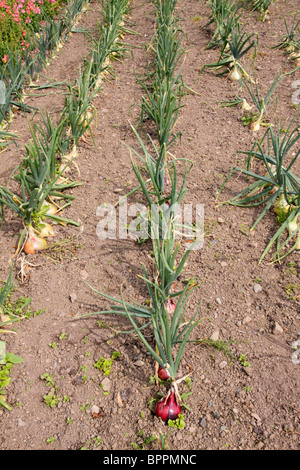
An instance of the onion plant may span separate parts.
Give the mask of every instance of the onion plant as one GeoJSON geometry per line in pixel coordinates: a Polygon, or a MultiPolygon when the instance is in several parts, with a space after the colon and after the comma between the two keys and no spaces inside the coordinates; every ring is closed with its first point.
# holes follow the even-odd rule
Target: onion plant
{"type": "Polygon", "coordinates": [[[162,150],[165,146],[168,150],[182,133],[175,131],[175,126],[177,121],[179,110],[183,107],[182,98],[186,93],[186,87],[183,81],[179,62],[185,52],[181,44],[182,36],[178,22],[178,18],[174,11],[177,2],[167,2],[163,5],[164,2],[157,2],[156,21],[155,26],[156,30],[150,46],[154,56],[148,72],[143,78],[138,80],[145,92],[145,94],[142,98],[140,120],[141,125],[148,120],[154,123],[156,131],[156,135],[162,150]]]}
{"type": "Polygon", "coordinates": [[[18,135],[15,134],[10,132],[0,130],[0,148],[2,147],[6,147],[13,142],[16,143],[16,139],[18,139],[18,135]]]}
{"type": "Polygon", "coordinates": [[[87,7],[91,0],[75,0],[71,1],[69,0],[61,15],[60,16],[59,21],[62,25],[62,33],[60,34],[61,38],[61,43],[65,41],[71,32],[75,25],[78,17],[81,13],[85,11],[87,7]]]}
{"type": "Polygon", "coordinates": [[[273,3],[274,5],[274,0],[248,0],[250,9],[253,11],[258,11],[261,17],[261,20],[264,21],[269,18],[269,8],[273,3]]]}
{"type": "MultiPolygon", "coordinates": [[[[285,230],[288,229],[290,239],[299,231],[299,227],[296,222],[299,212],[300,179],[296,176],[292,170],[299,157],[300,150],[294,149],[298,142],[300,137],[298,126],[293,128],[296,115],[291,121],[287,129],[283,127],[277,128],[269,127],[266,131],[261,141],[256,141],[250,151],[241,151],[240,153],[247,155],[246,163],[244,168],[234,167],[226,179],[221,189],[235,171],[248,177],[255,180],[227,202],[222,203],[238,206],[247,207],[256,207],[263,206],[263,209],[249,230],[253,231],[269,210],[273,210],[277,216],[277,221],[280,225],[280,227],[267,245],[260,259],[262,261],[276,240],[278,243],[275,255],[277,258],[282,256],[281,249],[287,242],[280,244],[281,238],[285,230]],[[258,161],[262,163],[264,169],[261,174],[251,170],[252,161],[258,161]],[[267,147],[265,150],[263,146],[267,147]]],[[[299,249],[299,245],[295,244],[294,249],[299,249]]]]}
{"type": "Polygon", "coordinates": [[[174,81],[167,87],[164,86],[157,77],[153,85],[154,91],[150,92],[145,86],[146,96],[142,96],[141,115],[141,123],[143,123],[147,118],[155,123],[156,131],[160,146],[170,148],[177,138],[181,135],[180,131],[175,132],[175,127],[180,109],[184,106],[181,102],[183,91],[182,84],[174,81]]]}
{"type": "Polygon", "coordinates": [[[294,16],[293,22],[289,28],[286,18],[284,16],[284,21],[286,30],[286,34],[279,36],[279,42],[272,49],[277,49],[285,51],[288,55],[288,59],[295,60],[297,68],[300,64],[300,19],[297,18],[297,12],[294,16]]]}
{"type": "Polygon", "coordinates": [[[212,11],[207,23],[203,26],[206,28],[214,23],[215,29],[211,38],[208,44],[207,43],[206,49],[215,49],[223,46],[225,41],[228,41],[231,36],[231,31],[238,26],[239,19],[242,14],[238,14],[239,7],[231,0],[210,0],[210,7],[212,11]]]}
{"type": "Polygon", "coordinates": [[[86,131],[89,131],[93,140],[91,125],[95,115],[92,105],[92,101],[99,89],[91,90],[90,86],[91,80],[91,66],[79,70],[79,76],[75,81],[74,85],[68,85],[68,93],[65,99],[64,108],[62,115],[67,116],[69,128],[71,147],[70,157],[74,159],[77,155],[77,147],[80,139],[82,138],[86,131]]]}
{"type": "Polygon", "coordinates": [[[91,37],[91,42],[92,50],[90,56],[84,61],[91,66],[91,89],[98,88],[102,81],[104,74],[109,73],[114,75],[114,71],[110,63],[110,59],[119,60],[123,58],[125,53],[129,48],[122,40],[123,35],[129,32],[132,34],[132,32],[125,24],[125,17],[130,11],[130,0],[105,0],[101,0],[101,13],[103,19],[102,23],[98,23],[98,38],[91,37]]]}
{"type": "Polygon", "coordinates": [[[140,277],[145,283],[149,298],[149,305],[125,302],[121,288],[121,298],[117,299],[93,289],[96,293],[113,302],[109,308],[92,314],[113,314],[128,319],[130,327],[123,333],[135,333],[161,369],[162,373],[170,382],[169,392],[157,405],[155,414],[164,420],[177,418],[181,411],[181,400],[178,390],[178,383],[185,378],[177,378],[178,369],[186,344],[190,341],[191,335],[198,323],[198,309],[190,319],[186,319],[189,296],[196,285],[191,279],[182,290],[176,290],[176,282],[183,271],[187,259],[194,244],[182,253],[182,244],[176,241],[178,225],[176,209],[182,201],[187,191],[185,185],[187,176],[192,167],[192,163],[184,159],[171,158],[168,150],[179,134],[172,135],[181,105],[183,82],[177,66],[182,55],[182,51],[178,37],[178,16],[176,10],[177,0],[155,1],[156,13],[156,33],[150,47],[155,54],[149,73],[140,81],[146,93],[141,105],[142,121],[145,117],[155,122],[158,145],[149,137],[152,152],[149,148],[149,142],[145,143],[133,126],[132,128],[138,140],[142,152],[130,149],[138,159],[138,164],[132,158],[132,167],[139,185],[133,192],[140,190],[147,203],[148,231],[152,244],[153,255],[152,260],[151,275],[143,264],[143,273],[140,277]],[[176,165],[180,160],[187,164],[180,184],[176,165]],[[154,340],[149,340],[149,334],[154,340]]]}
{"type": "Polygon", "coordinates": [[[63,208],[61,208],[51,202],[51,197],[57,196],[64,197],[63,190],[80,183],[67,184],[58,182],[62,172],[56,172],[55,165],[55,155],[56,143],[60,129],[58,127],[56,131],[52,136],[48,148],[39,146],[39,142],[35,137],[33,147],[27,147],[27,156],[19,166],[18,171],[14,176],[15,180],[19,183],[20,189],[18,194],[12,192],[8,187],[0,186],[0,197],[1,217],[4,222],[4,206],[13,211],[21,220],[24,227],[21,236],[17,252],[24,248],[26,254],[34,253],[46,248],[47,244],[45,238],[54,234],[52,226],[48,221],[65,225],[69,223],[78,227],[79,223],[62,217],[59,213],[63,208]]]}
{"type": "Polygon", "coordinates": [[[247,89],[251,99],[252,103],[256,109],[256,111],[254,114],[250,109],[248,115],[244,116],[243,119],[245,124],[249,124],[250,130],[255,132],[260,129],[261,125],[265,125],[264,120],[268,108],[271,104],[277,97],[273,97],[276,89],[284,78],[294,72],[293,71],[285,73],[281,70],[277,75],[272,83],[263,97],[259,88],[257,79],[252,79],[248,82],[243,79],[243,83],[247,89]]]}
{"type": "Polygon", "coordinates": [[[25,104],[24,101],[24,94],[23,90],[30,64],[26,64],[20,61],[17,53],[11,52],[7,62],[1,70],[0,77],[1,81],[4,83],[6,88],[5,103],[0,106],[0,124],[4,121],[8,122],[12,119],[15,108],[19,108],[25,112],[32,112],[34,108],[25,104]]]}
{"type": "Polygon", "coordinates": [[[64,151],[66,144],[64,133],[66,128],[66,118],[61,120],[56,129],[49,115],[43,118],[47,125],[48,129],[36,124],[30,128],[32,137],[32,141],[30,145],[25,145],[26,155],[19,167],[19,173],[14,176],[17,181],[26,181],[30,192],[41,186],[46,179],[51,184],[55,180],[48,197],[72,200],[74,197],[64,193],[64,189],[76,187],[82,184],[76,181],[71,181],[63,177],[64,170],[71,162],[65,164],[58,168],[58,151],[64,151]]]}
{"type": "MultiPolygon", "coordinates": [[[[193,331],[200,321],[197,317],[200,307],[196,311],[189,320],[186,318],[189,298],[195,285],[191,280],[187,283],[184,289],[180,292],[173,294],[173,299],[176,294],[176,303],[172,302],[172,310],[170,311],[169,305],[170,297],[167,290],[162,285],[158,277],[152,281],[144,265],[142,279],[145,281],[150,298],[150,306],[145,306],[141,304],[131,304],[125,301],[121,290],[121,299],[114,298],[93,289],[98,294],[114,302],[108,310],[102,310],[91,315],[108,314],[120,315],[128,319],[133,328],[122,333],[135,333],[161,369],[165,371],[170,382],[170,389],[165,401],[166,403],[171,393],[174,398],[174,404],[177,408],[177,416],[171,418],[176,419],[181,409],[180,407],[181,399],[178,389],[178,385],[185,377],[178,378],[177,375],[178,368],[185,348],[191,337],[193,331]],[[153,341],[149,341],[149,336],[153,337],[153,341]]],[[[160,258],[160,262],[164,264],[163,271],[168,272],[172,269],[165,259],[160,258]]],[[[181,271],[184,264],[184,259],[179,264],[177,268],[173,268],[173,275],[181,271]]],[[[164,419],[162,415],[157,412],[157,415],[164,419]]],[[[171,249],[166,247],[166,252],[171,249]]],[[[167,239],[165,244],[168,245],[167,239]]],[[[173,246],[173,239],[171,243],[173,246]]]]}
{"type": "Polygon", "coordinates": [[[255,52],[253,61],[254,63],[258,43],[257,34],[253,33],[249,34],[244,31],[244,28],[237,24],[237,26],[231,30],[231,37],[225,40],[224,42],[217,62],[202,66],[202,71],[206,68],[221,69],[226,69],[216,75],[220,76],[227,73],[230,80],[234,81],[238,81],[245,77],[251,80],[251,78],[245,68],[242,64],[241,60],[254,46],[255,52]],[[252,40],[255,35],[256,39],[252,40]]]}
{"type": "Polygon", "coordinates": [[[272,47],[275,49],[283,50],[290,54],[300,50],[300,19],[297,18],[297,12],[294,16],[293,22],[289,28],[287,21],[285,17],[283,17],[286,30],[286,34],[279,36],[279,43],[272,47]]]}
{"type": "MultiPolygon", "coordinates": [[[[189,298],[196,285],[193,279],[189,280],[184,288],[176,291],[176,283],[184,269],[187,258],[198,240],[193,242],[188,249],[183,249],[181,241],[177,241],[177,232],[176,209],[183,199],[187,190],[185,184],[187,175],[191,168],[192,164],[186,168],[181,184],[179,184],[176,166],[177,160],[164,161],[164,171],[170,178],[169,194],[166,195],[166,188],[161,185],[162,181],[161,153],[152,142],[155,156],[151,156],[139,136],[138,137],[145,156],[140,156],[137,151],[133,151],[143,164],[143,170],[139,169],[138,165],[132,162],[133,168],[143,194],[148,204],[148,214],[150,222],[149,232],[152,244],[153,258],[154,267],[151,266],[151,276],[144,265],[141,279],[145,282],[149,297],[150,306],[125,302],[121,290],[121,298],[117,299],[93,289],[98,294],[113,302],[108,310],[102,310],[93,314],[116,314],[128,319],[133,328],[123,332],[136,333],[143,344],[170,381],[170,389],[163,402],[164,406],[171,400],[177,411],[177,416],[180,409],[181,400],[178,390],[178,383],[184,378],[178,379],[176,375],[186,345],[190,340],[191,334],[200,321],[197,317],[199,309],[194,313],[190,319],[186,319],[189,298]],[[154,337],[154,344],[148,339],[149,335],[154,337]]],[[[160,405],[156,411],[157,415],[164,419],[160,405]]],[[[171,419],[175,419],[173,415],[165,414],[171,419]]]]}

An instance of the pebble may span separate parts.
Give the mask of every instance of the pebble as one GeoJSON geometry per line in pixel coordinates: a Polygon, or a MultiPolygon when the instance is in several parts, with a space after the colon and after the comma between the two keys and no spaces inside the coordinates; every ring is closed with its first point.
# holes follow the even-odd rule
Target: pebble
{"type": "Polygon", "coordinates": [[[273,327],[272,332],[274,335],[282,334],[283,332],[283,330],[281,326],[276,322],[275,322],[273,327]]]}
{"type": "Polygon", "coordinates": [[[219,331],[217,330],[215,330],[210,337],[211,340],[214,341],[218,341],[219,339],[219,331]]]}
{"type": "Polygon", "coordinates": [[[139,367],[144,366],[145,362],[144,364],[144,361],[140,360],[136,360],[138,361],[134,362],[135,367],[136,366],[141,366],[139,367]]]}
{"type": "Polygon", "coordinates": [[[203,418],[202,418],[200,422],[200,426],[204,428],[208,425],[207,424],[205,417],[203,418]]]}
{"type": "Polygon", "coordinates": [[[111,387],[112,385],[111,380],[107,377],[106,377],[102,380],[101,385],[104,391],[108,391],[109,392],[111,391],[111,387]]]}
{"type": "Polygon", "coordinates": [[[220,368],[222,369],[226,367],[227,365],[227,361],[222,361],[219,365],[220,368]]]}
{"type": "Polygon", "coordinates": [[[91,412],[92,416],[94,414],[99,414],[100,410],[100,409],[97,405],[93,405],[91,408],[91,412]]]}
{"type": "Polygon", "coordinates": [[[71,293],[70,296],[70,300],[72,303],[76,301],[77,299],[77,294],[75,293],[71,293]]]}
{"type": "Polygon", "coordinates": [[[258,293],[262,292],[262,286],[259,284],[255,284],[253,290],[254,288],[254,292],[256,293],[258,293]]]}
{"type": "Polygon", "coordinates": [[[246,316],[243,320],[243,325],[246,325],[252,321],[252,318],[250,316],[246,316]]]}
{"type": "Polygon", "coordinates": [[[251,367],[249,366],[245,367],[243,367],[244,372],[250,377],[253,375],[253,371],[251,367]]]}
{"type": "Polygon", "coordinates": [[[255,413],[251,413],[251,415],[257,422],[261,422],[261,418],[255,413]]]}
{"type": "Polygon", "coordinates": [[[80,273],[82,279],[85,280],[87,279],[89,274],[88,273],[86,270],[81,270],[80,273]]]}
{"type": "Polygon", "coordinates": [[[123,407],[123,403],[122,399],[121,394],[122,393],[118,392],[117,397],[117,403],[119,407],[123,407]]]}
{"type": "Polygon", "coordinates": [[[22,427],[26,426],[26,423],[20,418],[18,418],[18,426],[22,427]]]}
{"type": "Polygon", "coordinates": [[[221,305],[222,303],[220,298],[216,298],[216,302],[221,305]]]}

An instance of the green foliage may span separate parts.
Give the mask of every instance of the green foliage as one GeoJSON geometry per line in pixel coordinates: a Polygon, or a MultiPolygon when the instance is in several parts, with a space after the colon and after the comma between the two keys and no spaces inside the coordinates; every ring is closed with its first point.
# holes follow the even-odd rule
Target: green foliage
{"type": "Polygon", "coordinates": [[[119,357],[120,357],[120,352],[118,351],[114,351],[111,357],[109,358],[100,357],[96,363],[95,362],[94,367],[98,369],[103,372],[105,376],[110,375],[113,362],[119,357]]]}
{"type": "Polygon", "coordinates": [[[15,353],[10,353],[6,352],[6,343],[0,340],[0,406],[2,406],[8,410],[10,410],[13,408],[5,401],[4,396],[5,391],[4,389],[8,387],[11,379],[10,374],[12,368],[14,364],[19,364],[23,362],[23,358],[14,354],[15,353]]]}

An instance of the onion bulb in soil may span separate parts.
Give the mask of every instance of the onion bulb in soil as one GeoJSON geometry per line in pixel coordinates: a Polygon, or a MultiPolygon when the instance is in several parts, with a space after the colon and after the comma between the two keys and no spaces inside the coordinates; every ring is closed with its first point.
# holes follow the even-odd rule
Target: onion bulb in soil
{"type": "Polygon", "coordinates": [[[297,240],[295,244],[294,249],[298,251],[300,250],[300,231],[299,229],[297,240]]]}
{"type": "Polygon", "coordinates": [[[249,105],[249,104],[245,98],[243,98],[242,101],[242,107],[241,105],[242,110],[249,111],[251,110],[251,105],[249,105]]]}
{"type": "Polygon", "coordinates": [[[46,222],[42,222],[39,227],[39,236],[43,238],[51,237],[55,235],[52,225],[46,222]]]}
{"type": "Polygon", "coordinates": [[[297,218],[298,220],[298,215],[296,215],[288,224],[288,229],[289,235],[291,235],[298,229],[298,225],[297,218]]]}
{"type": "Polygon", "coordinates": [[[259,118],[257,121],[255,121],[251,122],[250,126],[249,126],[251,131],[256,132],[260,129],[261,122],[259,118]]]}
{"type": "Polygon", "coordinates": [[[171,388],[166,396],[161,399],[157,404],[155,410],[155,414],[165,422],[169,420],[176,420],[181,413],[181,407],[176,396],[173,388],[171,386],[171,388]]]}
{"type": "Polygon", "coordinates": [[[237,81],[241,80],[242,77],[240,72],[239,71],[237,66],[235,65],[231,71],[230,72],[229,77],[231,81],[237,81]]]}
{"type": "Polygon", "coordinates": [[[291,205],[287,202],[285,197],[284,194],[281,194],[278,199],[274,205],[274,212],[278,215],[287,215],[289,210],[291,207],[291,205]]]}
{"type": "Polygon", "coordinates": [[[170,374],[166,365],[165,368],[161,366],[159,366],[158,370],[158,374],[157,374],[159,378],[163,381],[168,380],[170,378],[170,374]]]}
{"type": "Polygon", "coordinates": [[[24,245],[24,250],[25,254],[34,254],[39,251],[46,249],[47,245],[47,243],[45,239],[37,235],[36,234],[32,226],[31,226],[27,228],[28,234],[27,239],[24,245]]]}
{"type": "Polygon", "coordinates": [[[44,207],[47,207],[48,205],[48,208],[46,212],[45,211],[45,215],[49,214],[50,215],[55,215],[58,211],[57,207],[53,204],[47,201],[43,201],[45,202],[41,205],[44,207]]]}
{"type": "Polygon", "coordinates": [[[167,310],[168,314],[173,314],[176,308],[176,304],[174,303],[172,299],[168,299],[167,302],[167,310]]]}

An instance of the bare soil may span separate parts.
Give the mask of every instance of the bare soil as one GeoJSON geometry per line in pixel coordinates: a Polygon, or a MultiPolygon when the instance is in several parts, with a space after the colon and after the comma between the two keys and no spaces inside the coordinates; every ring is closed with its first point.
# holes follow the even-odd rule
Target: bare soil
{"type": "MultiPolygon", "coordinates": [[[[299,450],[299,363],[292,360],[292,343],[300,338],[299,307],[300,303],[299,254],[295,253],[278,264],[257,261],[277,226],[274,214],[270,212],[254,232],[248,232],[259,212],[258,208],[245,209],[226,205],[217,208],[216,196],[225,178],[237,161],[237,151],[250,149],[256,139],[262,137],[264,129],[253,135],[242,123],[239,107],[220,108],[217,102],[233,98],[238,86],[208,70],[199,74],[202,65],[214,62],[218,57],[218,51],[204,50],[211,34],[203,28],[210,12],[206,2],[179,1],[188,52],[182,71],[185,83],[196,92],[187,95],[176,126],[182,133],[181,141],[173,149],[173,155],[193,160],[194,167],[188,178],[186,202],[205,205],[205,241],[202,249],[191,254],[184,274],[184,278],[195,277],[200,285],[194,291],[190,305],[190,314],[202,303],[200,314],[202,321],[194,333],[194,339],[218,338],[219,349],[202,341],[188,344],[181,365],[180,375],[191,373],[191,383],[179,389],[185,394],[184,428],[168,428],[151,411],[150,400],[159,396],[156,385],[148,381],[155,373],[155,363],[134,335],[124,335],[120,331],[128,325],[115,318],[95,315],[79,318],[107,307],[107,302],[86,285],[119,298],[121,284],[126,300],[147,301],[144,283],[140,278],[143,263],[149,264],[150,244],[139,245],[133,240],[100,240],[95,233],[100,218],[96,215],[97,207],[104,202],[114,204],[136,186],[127,145],[137,149],[137,141],[130,127],[138,121],[142,91],[135,77],[147,67],[146,45],[153,36],[152,4],[136,0],[130,18],[138,35],[127,35],[124,40],[133,48],[122,63],[115,62],[116,79],[104,83],[103,91],[93,102],[97,112],[94,128],[95,148],[91,139],[81,143],[77,161],[80,173],[73,175],[84,184],[73,189],[74,201],[65,211],[66,216],[80,222],[80,228],[57,226],[54,242],[65,242],[65,248],[54,252],[26,257],[30,265],[25,277],[21,278],[18,265],[13,272],[17,295],[31,296],[31,311],[43,310],[40,314],[11,326],[17,330],[17,335],[0,334],[0,338],[7,342],[7,350],[23,357],[25,361],[12,368],[6,399],[13,410],[0,409],[1,436],[0,446],[2,450],[159,450],[159,432],[166,436],[168,450],[299,450]],[[115,350],[120,352],[107,376],[93,365],[102,357],[110,358],[115,350]],[[51,390],[43,375],[48,373],[54,380],[54,392],[60,401],[51,408],[44,400],[51,390]]],[[[248,32],[258,32],[260,38],[255,67],[261,88],[267,89],[281,68],[293,69],[283,53],[271,48],[285,31],[283,15],[290,21],[298,6],[296,0],[278,0],[266,22],[259,21],[258,14],[245,11],[244,18],[248,32]]],[[[44,83],[48,78],[60,81],[75,80],[82,57],[89,52],[89,44],[81,32],[71,36],[41,77],[39,83],[44,83]]],[[[6,184],[9,176],[25,154],[24,145],[30,141],[29,123],[38,117],[17,113],[10,127],[20,136],[18,149],[12,145],[1,155],[1,184],[6,184]]],[[[0,279],[7,279],[9,258],[14,252],[21,225],[8,211],[1,233],[0,279]]],[[[276,92],[279,106],[269,112],[270,120],[289,121],[296,111],[292,102],[293,82],[300,78],[299,71],[282,81],[276,92]]],[[[38,92],[30,91],[26,102],[58,115],[63,102],[63,96],[55,87],[52,94],[32,96],[38,92]]],[[[78,24],[95,30],[99,7],[94,0],[78,24]]],[[[221,200],[226,200],[247,182],[232,177],[221,194],[221,200]]],[[[137,195],[131,201],[137,202],[141,196],[137,195]]]]}

